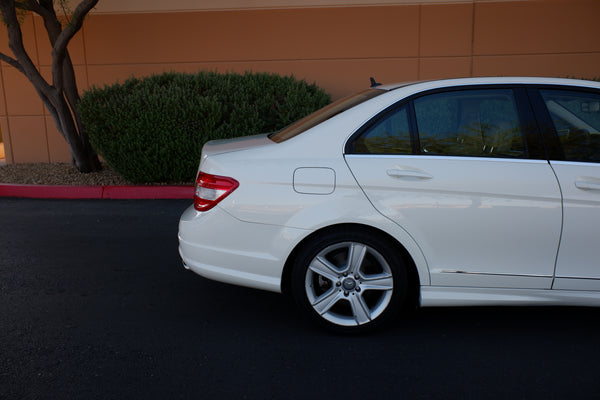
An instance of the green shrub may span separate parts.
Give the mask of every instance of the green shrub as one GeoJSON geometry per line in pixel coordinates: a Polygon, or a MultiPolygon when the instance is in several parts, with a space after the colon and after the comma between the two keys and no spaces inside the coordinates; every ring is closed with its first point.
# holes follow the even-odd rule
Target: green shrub
{"type": "Polygon", "coordinates": [[[202,147],[206,141],[276,131],[324,106],[330,102],[330,97],[318,87],[293,78],[264,73],[222,74],[211,72],[201,72],[196,74],[168,73],[139,79],[135,78],[103,88],[93,87],[83,95],[78,108],[92,145],[111,168],[133,183],[180,182],[193,182],[200,157],[202,147]]]}

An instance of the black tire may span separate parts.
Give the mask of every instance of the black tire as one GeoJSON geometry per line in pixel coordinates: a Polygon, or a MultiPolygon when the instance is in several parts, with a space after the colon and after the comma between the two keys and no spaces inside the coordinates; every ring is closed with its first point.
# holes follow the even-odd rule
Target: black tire
{"type": "Polygon", "coordinates": [[[302,246],[294,262],[291,286],[293,297],[300,310],[319,324],[338,333],[360,333],[380,327],[390,322],[399,314],[407,294],[407,273],[404,261],[392,242],[384,236],[368,231],[355,230],[347,231],[339,230],[318,234],[302,246]]]}

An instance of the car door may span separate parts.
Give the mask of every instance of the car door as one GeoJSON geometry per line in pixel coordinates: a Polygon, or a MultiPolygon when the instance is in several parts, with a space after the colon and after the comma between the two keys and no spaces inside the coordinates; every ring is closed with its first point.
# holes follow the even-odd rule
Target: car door
{"type": "Polygon", "coordinates": [[[550,162],[558,178],[562,192],[564,213],[562,236],[556,266],[554,289],[575,290],[600,290],[600,263],[596,251],[600,234],[600,95],[599,91],[571,90],[552,88],[545,88],[538,90],[546,110],[540,117],[541,121],[549,118],[550,129],[545,130],[547,140],[551,143],[555,143],[559,151],[554,154],[550,162]]]}
{"type": "Polygon", "coordinates": [[[455,286],[547,289],[551,287],[561,228],[561,198],[556,178],[545,157],[529,158],[531,152],[540,151],[535,136],[524,123],[531,115],[519,110],[516,92],[510,88],[495,88],[479,89],[458,88],[414,97],[384,112],[368,123],[351,138],[346,147],[346,161],[357,181],[375,208],[407,231],[420,246],[427,260],[432,285],[455,286]]]}

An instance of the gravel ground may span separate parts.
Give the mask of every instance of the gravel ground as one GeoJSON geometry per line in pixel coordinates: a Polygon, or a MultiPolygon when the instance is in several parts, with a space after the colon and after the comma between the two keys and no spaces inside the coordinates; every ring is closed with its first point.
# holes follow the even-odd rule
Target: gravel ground
{"type": "Polygon", "coordinates": [[[73,185],[99,185],[103,186],[112,185],[130,185],[130,183],[103,164],[103,170],[99,172],[83,174],[79,172],[69,163],[35,163],[33,164],[15,164],[0,166],[0,183],[21,184],[73,185]]]}

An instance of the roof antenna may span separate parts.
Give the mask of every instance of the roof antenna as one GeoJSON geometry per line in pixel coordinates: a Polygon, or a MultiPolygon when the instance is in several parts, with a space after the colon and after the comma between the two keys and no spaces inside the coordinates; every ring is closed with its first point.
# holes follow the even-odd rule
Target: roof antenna
{"type": "Polygon", "coordinates": [[[381,83],[376,82],[375,78],[374,77],[370,77],[370,82],[371,86],[369,87],[373,88],[381,85],[381,83]]]}

